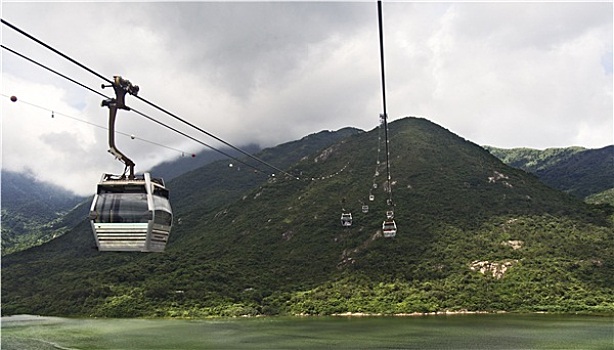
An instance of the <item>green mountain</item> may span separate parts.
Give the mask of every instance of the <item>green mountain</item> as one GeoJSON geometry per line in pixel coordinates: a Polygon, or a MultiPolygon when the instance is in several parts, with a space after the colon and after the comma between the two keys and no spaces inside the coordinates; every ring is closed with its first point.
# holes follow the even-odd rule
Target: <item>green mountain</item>
{"type": "Polygon", "coordinates": [[[556,165],[562,161],[568,160],[577,154],[588,150],[582,147],[550,148],[543,150],[527,148],[519,148],[505,149],[488,146],[483,147],[507,164],[514,167],[519,168],[532,173],[550,168],[556,165]]]}
{"type": "Polygon", "coordinates": [[[540,150],[524,148],[508,149],[502,149],[491,147],[486,147],[492,154],[499,158],[505,163],[532,173],[539,177],[543,182],[555,188],[566,192],[583,199],[592,195],[603,203],[614,205],[611,195],[606,194],[614,189],[614,145],[596,149],[588,149],[579,147],[555,148],[540,150]]]}
{"type": "Polygon", "coordinates": [[[589,196],[584,200],[588,203],[595,204],[608,204],[612,206],[614,206],[614,188],[598,193],[589,196]]]}
{"type": "Polygon", "coordinates": [[[51,184],[38,181],[31,175],[2,170],[1,177],[1,237],[2,255],[27,248],[34,245],[39,245],[63,233],[77,223],[71,221],[64,215],[85,199],[51,184]]]}
{"type": "Polygon", "coordinates": [[[391,187],[398,232],[395,238],[383,238],[381,231],[389,196],[383,151],[377,166],[380,129],[363,132],[352,130],[344,138],[321,148],[313,146],[322,134],[262,151],[258,156],[296,176],[264,174],[219,161],[180,176],[169,183],[177,221],[165,254],[97,253],[88,222],[82,222],[75,229],[47,244],[3,257],[2,276],[3,314],[28,314],[119,317],[157,316],[182,317],[228,316],[266,314],[326,314],[350,312],[385,313],[430,312],[448,310],[476,310],[614,312],[614,249],[613,212],[610,206],[593,206],[541,183],[536,176],[506,165],[482,148],[425,119],[407,118],[390,123],[391,187]],[[339,220],[343,209],[353,213],[353,226],[342,228],[339,220]],[[370,205],[367,214],[360,211],[363,204],[370,205]]]}

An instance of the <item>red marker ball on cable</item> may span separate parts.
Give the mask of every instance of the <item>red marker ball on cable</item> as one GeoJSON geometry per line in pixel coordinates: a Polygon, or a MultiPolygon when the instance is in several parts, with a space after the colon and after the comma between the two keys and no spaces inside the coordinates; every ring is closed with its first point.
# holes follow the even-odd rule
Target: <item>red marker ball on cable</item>
{"type": "Polygon", "coordinates": [[[17,97],[15,96],[11,96],[10,99],[12,102],[16,102],[17,101],[17,97]]]}

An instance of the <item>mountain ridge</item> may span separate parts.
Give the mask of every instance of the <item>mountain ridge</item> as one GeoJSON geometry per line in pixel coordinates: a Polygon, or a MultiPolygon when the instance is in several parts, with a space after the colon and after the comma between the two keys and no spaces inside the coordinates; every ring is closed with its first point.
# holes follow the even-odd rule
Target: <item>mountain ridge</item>
{"type": "MultiPolygon", "coordinates": [[[[614,189],[614,144],[596,149],[589,149],[581,147],[555,148],[540,150],[525,148],[503,149],[486,146],[485,148],[505,163],[532,173],[539,177],[543,182],[552,187],[569,193],[579,198],[585,199],[592,195],[597,195],[614,189]]],[[[600,202],[614,204],[606,199],[600,202]]]]}
{"type": "MultiPolygon", "coordinates": [[[[390,160],[395,216],[399,230],[395,239],[383,239],[380,230],[387,208],[387,180],[381,171],[376,172],[380,129],[352,133],[323,148],[313,147],[300,154],[301,144],[290,143],[262,154],[263,159],[286,158],[285,170],[300,177],[268,176],[229,167],[227,161],[215,162],[170,181],[176,216],[182,222],[174,227],[165,254],[99,253],[93,249],[93,238],[87,222],[43,246],[7,256],[2,270],[3,314],[26,313],[120,317],[156,316],[185,317],[292,314],[325,314],[349,312],[398,313],[470,310],[613,312],[612,207],[597,208],[541,183],[536,176],[506,165],[481,147],[423,118],[406,118],[390,123],[390,160]],[[352,228],[342,228],[338,219],[344,209],[355,214],[352,228]],[[369,205],[368,214],[360,211],[364,203],[369,205]],[[375,194],[375,201],[369,201],[369,193],[375,194]]],[[[379,167],[385,166],[382,156],[379,167]]]]}

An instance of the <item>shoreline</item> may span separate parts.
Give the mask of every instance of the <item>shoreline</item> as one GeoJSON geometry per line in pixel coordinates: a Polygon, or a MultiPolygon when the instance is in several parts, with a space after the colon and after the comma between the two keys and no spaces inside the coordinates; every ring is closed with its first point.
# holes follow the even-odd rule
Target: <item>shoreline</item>
{"type": "Polygon", "coordinates": [[[318,317],[345,317],[350,318],[355,317],[359,318],[380,317],[413,317],[436,316],[477,315],[500,315],[504,314],[523,315],[556,315],[610,317],[614,317],[614,313],[571,312],[524,311],[507,311],[503,310],[493,311],[477,311],[463,310],[453,311],[445,310],[447,311],[423,312],[401,313],[391,314],[379,313],[349,312],[330,314],[326,315],[310,314],[263,315],[216,316],[196,317],[149,317],[145,316],[141,317],[111,317],[69,316],[61,316],[41,315],[23,314],[7,315],[1,316],[1,321],[11,324],[17,324],[21,322],[48,322],[59,321],[63,319],[127,319],[168,320],[172,319],[181,320],[200,320],[223,319],[250,318],[264,318],[287,317],[291,318],[318,317]]]}
{"type": "MultiPolygon", "coordinates": [[[[482,314],[503,314],[510,313],[507,311],[474,311],[464,310],[454,311],[444,310],[446,311],[424,312],[400,313],[393,314],[373,313],[352,312],[348,312],[335,314],[331,314],[330,316],[345,317],[380,317],[384,316],[401,317],[433,316],[450,315],[459,315],[482,314]]],[[[539,313],[547,313],[545,312],[530,312],[530,314],[539,313]]]]}

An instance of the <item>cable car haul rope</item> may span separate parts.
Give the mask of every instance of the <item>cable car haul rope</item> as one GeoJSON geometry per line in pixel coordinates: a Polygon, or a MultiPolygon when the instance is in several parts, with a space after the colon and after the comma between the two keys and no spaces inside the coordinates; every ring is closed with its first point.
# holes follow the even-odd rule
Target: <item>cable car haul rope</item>
{"type": "MultiPolygon", "coordinates": [[[[392,183],[389,144],[386,101],[385,70],[384,49],[382,4],[379,0],[377,3],[378,11],[379,36],[382,90],[383,113],[380,117],[382,121],[380,125],[383,127],[384,131],[385,145],[386,161],[387,183],[386,189],[388,193],[388,197],[387,201],[388,209],[386,213],[386,218],[382,225],[382,231],[385,238],[392,238],[396,236],[397,230],[396,224],[394,220],[394,205],[392,193],[392,183]]],[[[378,156],[378,164],[379,162],[379,154],[378,156]]]]}

